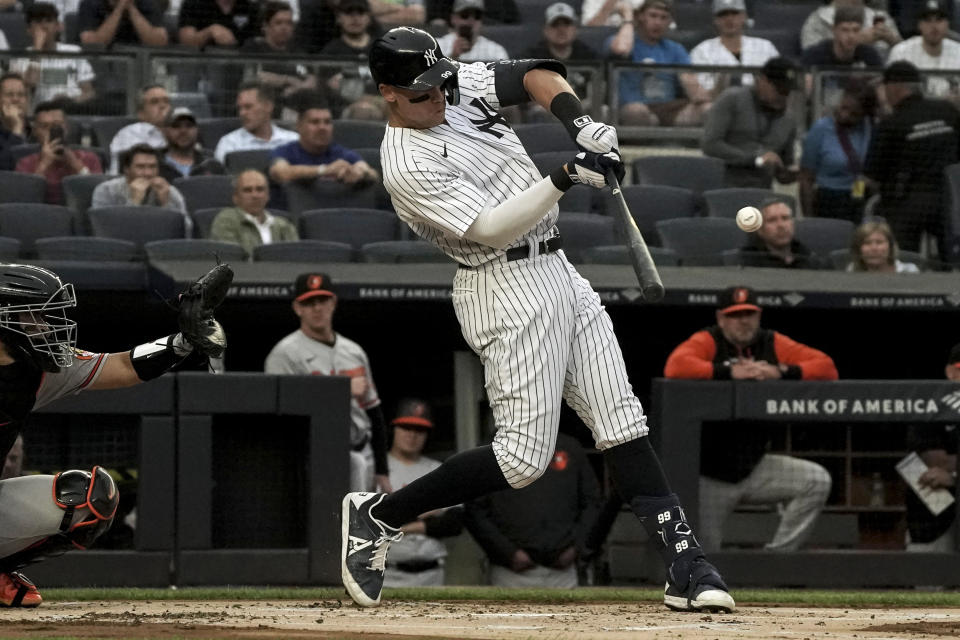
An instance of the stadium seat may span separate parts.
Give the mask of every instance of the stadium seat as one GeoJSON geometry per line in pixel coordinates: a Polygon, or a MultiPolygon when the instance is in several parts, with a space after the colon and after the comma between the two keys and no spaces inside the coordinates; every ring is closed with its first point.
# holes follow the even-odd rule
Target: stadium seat
{"type": "Polygon", "coordinates": [[[543,20],[542,12],[538,21],[531,23],[509,24],[484,24],[482,34],[483,36],[503,46],[507,51],[510,58],[515,59],[523,58],[526,51],[530,46],[540,40],[543,20]]]}
{"type": "Polygon", "coordinates": [[[89,209],[87,213],[94,236],[116,238],[133,242],[140,248],[144,243],[154,240],[185,238],[185,226],[184,217],[180,212],[158,207],[146,206],[113,206],[89,209]]]}
{"type": "Polygon", "coordinates": [[[92,121],[91,128],[93,135],[93,143],[97,146],[105,149],[109,149],[111,141],[118,131],[128,125],[138,121],[137,117],[125,116],[105,116],[92,121]]]}
{"type": "Polygon", "coordinates": [[[255,247],[253,253],[253,260],[259,262],[293,262],[314,263],[351,262],[355,251],[350,244],[340,242],[313,240],[301,240],[296,242],[274,243],[255,247]]]}
{"type": "Polygon", "coordinates": [[[46,179],[42,176],[20,173],[13,171],[0,171],[0,203],[44,203],[46,192],[46,179]]]}
{"type": "MultiPolygon", "coordinates": [[[[748,29],[745,35],[769,40],[776,48],[781,56],[797,59],[802,55],[802,51],[799,32],[798,28],[789,26],[795,23],[783,22],[770,28],[762,27],[748,29]]],[[[776,6],[777,3],[763,2],[759,6],[776,6]]],[[[794,24],[801,25],[802,21],[794,24]]]]}
{"type": "Polygon", "coordinates": [[[144,244],[144,250],[148,259],[152,261],[175,260],[199,260],[211,262],[234,262],[245,261],[248,257],[245,249],[236,243],[218,241],[206,239],[168,239],[151,241],[144,244]]]}
{"type": "Polygon", "coordinates": [[[382,168],[380,154],[380,147],[360,147],[353,149],[365,162],[378,172],[382,174],[382,168]]]}
{"type": "Polygon", "coordinates": [[[265,149],[252,149],[231,152],[225,155],[225,166],[228,173],[236,175],[247,169],[255,169],[267,174],[269,169],[271,150],[265,149]]]}
{"type": "MultiPolygon", "coordinates": [[[[632,265],[631,253],[625,244],[610,245],[586,248],[581,251],[581,262],[591,264],[632,265]]],[[[650,246],[649,249],[655,264],[660,267],[665,266],[679,266],[679,259],[676,252],[666,248],[650,246]]]]}
{"type": "Polygon", "coordinates": [[[173,181],[173,185],[180,191],[184,198],[189,212],[199,209],[218,207],[227,207],[233,204],[232,198],[233,194],[232,176],[226,175],[202,175],[177,178],[173,181]]]}
{"type": "Polygon", "coordinates": [[[602,26],[596,26],[594,27],[580,27],[578,30],[578,39],[596,51],[600,57],[604,57],[604,50],[606,42],[616,34],[618,29],[616,27],[602,26]]]}
{"type": "Polygon", "coordinates": [[[704,192],[703,196],[706,203],[707,215],[711,217],[721,217],[735,219],[737,211],[744,206],[753,206],[759,208],[764,199],[773,197],[782,198],[788,203],[792,210],[796,213],[796,201],[792,196],[776,193],[770,190],[751,188],[723,188],[704,192]]]}
{"type": "Polygon", "coordinates": [[[343,184],[337,181],[317,179],[308,184],[302,184],[298,182],[292,182],[283,186],[287,201],[286,205],[288,210],[295,215],[307,210],[338,207],[375,209],[379,202],[377,185],[367,185],[359,187],[343,184]]]}
{"type": "Polygon", "coordinates": [[[573,262],[579,262],[582,250],[587,248],[614,244],[616,240],[616,232],[614,226],[614,218],[586,213],[564,213],[558,218],[557,225],[563,239],[563,249],[569,260],[573,262]]]}
{"type": "Polygon", "coordinates": [[[327,209],[309,210],[302,213],[299,221],[301,237],[305,239],[344,242],[359,250],[362,245],[377,241],[399,240],[399,222],[394,214],[374,209],[327,209]]]}
{"type": "MultiPolygon", "coordinates": [[[[753,36],[756,30],[781,29],[787,27],[794,27],[793,31],[797,38],[797,44],[799,48],[799,28],[814,10],[824,3],[816,1],[812,2],[777,2],[763,1],[755,2],[751,16],[753,18],[756,29],[747,32],[753,36]]],[[[788,55],[788,53],[778,48],[781,55],[788,55]]]]}
{"type": "Polygon", "coordinates": [[[108,261],[133,261],[141,258],[136,244],[130,241],[120,239],[86,236],[65,236],[63,237],[47,237],[37,239],[35,245],[38,259],[45,260],[108,261]]]}
{"type": "Polygon", "coordinates": [[[10,262],[15,261],[19,258],[21,249],[21,242],[16,238],[4,237],[0,237],[0,260],[10,262]]]}
{"type": "MultiPolygon", "coordinates": [[[[14,166],[22,158],[37,153],[40,149],[40,145],[35,143],[26,143],[28,144],[15,145],[9,149],[14,166]]],[[[89,147],[78,145],[71,145],[72,150],[82,150],[91,152],[97,155],[101,165],[101,168],[105,171],[109,169],[110,161],[110,156],[108,151],[99,147],[89,147]]]]}
{"type": "Polygon", "coordinates": [[[215,149],[219,141],[223,136],[232,131],[241,127],[241,122],[239,118],[235,117],[224,117],[222,118],[203,118],[198,120],[198,134],[199,140],[202,146],[209,149],[215,149]]]}
{"type": "Polygon", "coordinates": [[[362,120],[343,120],[334,120],[334,127],[333,140],[338,144],[350,149],[365,148],[379,148],[384,136],[386,125],[382,122],[362,120]]]}
{"type": "MultiPolygon", "coordinates": [[[[691,190],[669,186],[649,185],[631,185],[622,188],[623,197],[640,231],[648,245],[662,247],[663,243],[656,226],[657,221],[675,218],[692,217],[696,214],[696,198],[691,190]]],[[[606,210],[609,215],[615,205],[611,194],[606,192],[603,195],[606,201],[606,210]]]]}
{"type": "Polygon", "coordinates": [[[670,155],[668,156],[646,156],[638,158],[632,162],[634,183],[642,185],[661,185],[688,189],[699,195],[705,191],[724,188],[725,165],[723,161],[716,158],[696,156],[670,155]]]}
{"type": "Polygon", "coordinates": [[[425,241],[419,240],[401,240],[399,241],[383,241],[364,244],[360,249],[360,258],[362,262],[381,263],[453,263],[452,259],[444,254],[435,246],[425,241]]]}
{"type": "Polygon", "coordinates": [[[829,218],[804,218],[795,220],[795,238],[810,249],[813,253],[826,257],[833,251],[839,249],[849,249],[855,225],[848,220],[829,218]]]}
{"type": "Polygon", "coordinates": [[[22,50],[32,45],[32,41],[27,28],[25,20],[25,16],[22,10],[15,10],[11,9],[0,13],[0,29],[6,37],[10,50],[14,51],[18,50],[22,50]]]}
{"type": "Polygon", "coordinates": [[[26,258],[33,254],[35,241],[39,238],[55,236],[67,236],[74,235],[75,215],[68,207],[39,203],[0,203],[0,236],[19,239],[21,246],[21,252],[26,258]]]}
{"type": "Polygon", "coordinates": [[[534,123],[532,124],[518,124],[513,126],[514,130],[527,152],[531,157],[535,154],[551,151],[565,151],[576,154],[579,150],[563,125],[556,123],[534,123]]]}
{"type": "Polygon", "coordinates": [[[734,220],[725,218],[681,218],[657,221],[656,227],[665,248],[675,251],[682,265],[723,265],[723,252],[730,249],[736,249],[744,245],[747,239],[746,234],[737,227],[734,220]]]}
{"type": "MultiPolygon", "coordinates": [[[[82,217],[90,207],[92,200],[92,193],[99,184],[115,177],[111,175],[101,174],[90,174],[86,175],[75,175],[65,177],[62,182],[65,204],[82,217]]],[[[77,231],[87,233],[85,229],[77,231]]]]}

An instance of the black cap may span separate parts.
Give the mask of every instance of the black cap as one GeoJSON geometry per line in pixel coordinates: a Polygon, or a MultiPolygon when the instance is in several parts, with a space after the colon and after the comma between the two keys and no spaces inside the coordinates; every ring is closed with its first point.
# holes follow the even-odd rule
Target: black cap
{"type": "Polygon", "coordinates": [[[724,314],[747,310],[760,311],[761,307],[758,305],[755,291],[749,287],[735,286],[726,289],[718,295],[718,310],[724,314]]]}
{"type": "Polygon", "coordinates": [[[773,84],[779,94],[786,96],[796,87],[798,72],[797,66],[789,59],[782,57],[776,57],[768,60],[764,65],[762,69],[762,75],[773,84]]]}
{"type": "Polygon", "coordinates": [[[336,12],[346,12],[352,9],[360,9],[366,12],[370,13],[370,8],[368,0],[340,0],[336,6],[336,12]]]}
{"type": "Polygon", "coordinates": [[[331,279],[329,275],[324,273],[306,273],[298,276],[295,282],[294,289],[294,299],[298,302],[303,302],[311,298],[319,296],[337,296],[331,279]]]}
{"type": "Polygon", "coordinates": [[[941,18],[949,18],[949,11],[946,0],[924,0],[920,9],[917,14],[918,20],[922,20],[931,16],[935,16],[941,18]]]}
{"type": "Polygon", "coordinates": [[[916,66],[906,61],[896,61],[884,69],[883,76],[883,84],[898,83],[919,83],[921,80],[920,74],[916,66]]]}
{"type": "Polygon", "coordinates": [[[398,405],[396,417],[392,420],[391,425],[404,427],[414,429],[431,429],[435,426],[432,420],[432,413],[429,405],[425,401],[415,398],[404,398],[398,405]]]}
{"type": "Polygon", "coordinates": [[[948,360],[947,364],[955,367],[960,369],[960,342],[952,347],[949,353],[948,360]]]}

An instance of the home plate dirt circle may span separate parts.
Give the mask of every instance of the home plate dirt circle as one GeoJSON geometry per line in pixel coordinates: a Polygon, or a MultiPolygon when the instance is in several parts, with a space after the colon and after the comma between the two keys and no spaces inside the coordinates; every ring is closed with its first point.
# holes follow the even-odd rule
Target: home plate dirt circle
{"type": "Polygon", "coordinates": [[[960,636],[960,609],[845,609],[743,606],[734,614],[673,613],[655,604],[598,603],[580,604],[536,604],[501,602],[422,602],[388,601],[377,609],[362,609],[341,600],[312,601],[160,601],[50,602],[35,610],[0,610],[2,638],[204,638],[280,639],[284,638],[353,639],[430,639],[574,640],[643,639],[654,638],[727,640],[784,638],[845,640],[921,638],[955,638],[960,636]]]}

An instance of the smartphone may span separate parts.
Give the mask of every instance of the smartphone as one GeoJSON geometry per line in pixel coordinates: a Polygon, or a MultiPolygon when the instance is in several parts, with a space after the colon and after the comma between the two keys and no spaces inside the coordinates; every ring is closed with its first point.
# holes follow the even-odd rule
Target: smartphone
{"type": "MultiPolygon", "coordinates": [[[[63,127],[59,125],[54,125],[50,128],[49,135],[49,140],[60,140],[62,145],[65,141],[65,132],[63,127]]],[[[62,147],[57,151],[58,154],[63,154],[64,150],[62,147]]]]}
{"type": "Polygon", "coordinates": [[[471,25],[460,25],[457,32],[459,37],[464,38],[468,40],[472,40],[473,32],[471,25]]]}

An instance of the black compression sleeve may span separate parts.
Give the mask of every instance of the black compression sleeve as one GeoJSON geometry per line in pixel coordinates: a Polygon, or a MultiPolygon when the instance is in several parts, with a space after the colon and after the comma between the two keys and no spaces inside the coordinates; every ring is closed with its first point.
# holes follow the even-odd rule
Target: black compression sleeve
{"type": "Polygon", "coordinates": [[[581,102],[574,94],[566,92],[560,92],[552,101],[550,107],[551,113],[566,127],[571,138],[575,141],[581,128],[593,120],[585,112],[581,102]]]}
{"type": "Polygon", "coordinates": [[[140,381],[147,381],[158,377],[183,361],[192,351],[193,347],[183,339],[183,335],[178,333],[134,347],[130,352],[131,363],[140,381]]]}
{"type": "Polygon", "coordinates": [[[556,188],[564,193],[571,188],[574,184],[564,166],[561,166],[550,173],[550,178],[556,188]]]}
{"type": "Polygon", "coordinates": [[[528,102],[530,98],[524,86],[524,78],[527,72],[537,68],[543,68],[557,73],[566,78],[566,67],[557,60],[537,59],[524,59],[522,60],[506,60],[488,63],[488,67],[494,70],[494,75],[496,94],[502,108],[528,102]]]}
{"type": "Polygon", "coordinates": [[[366,410],[366,412],[371,422],[371,444],[373,451],[375,473],[378,475],[389,475],[388,467],[386,455],[386,429],[384,416],[381,407],[379,406],[366,410]]]}

